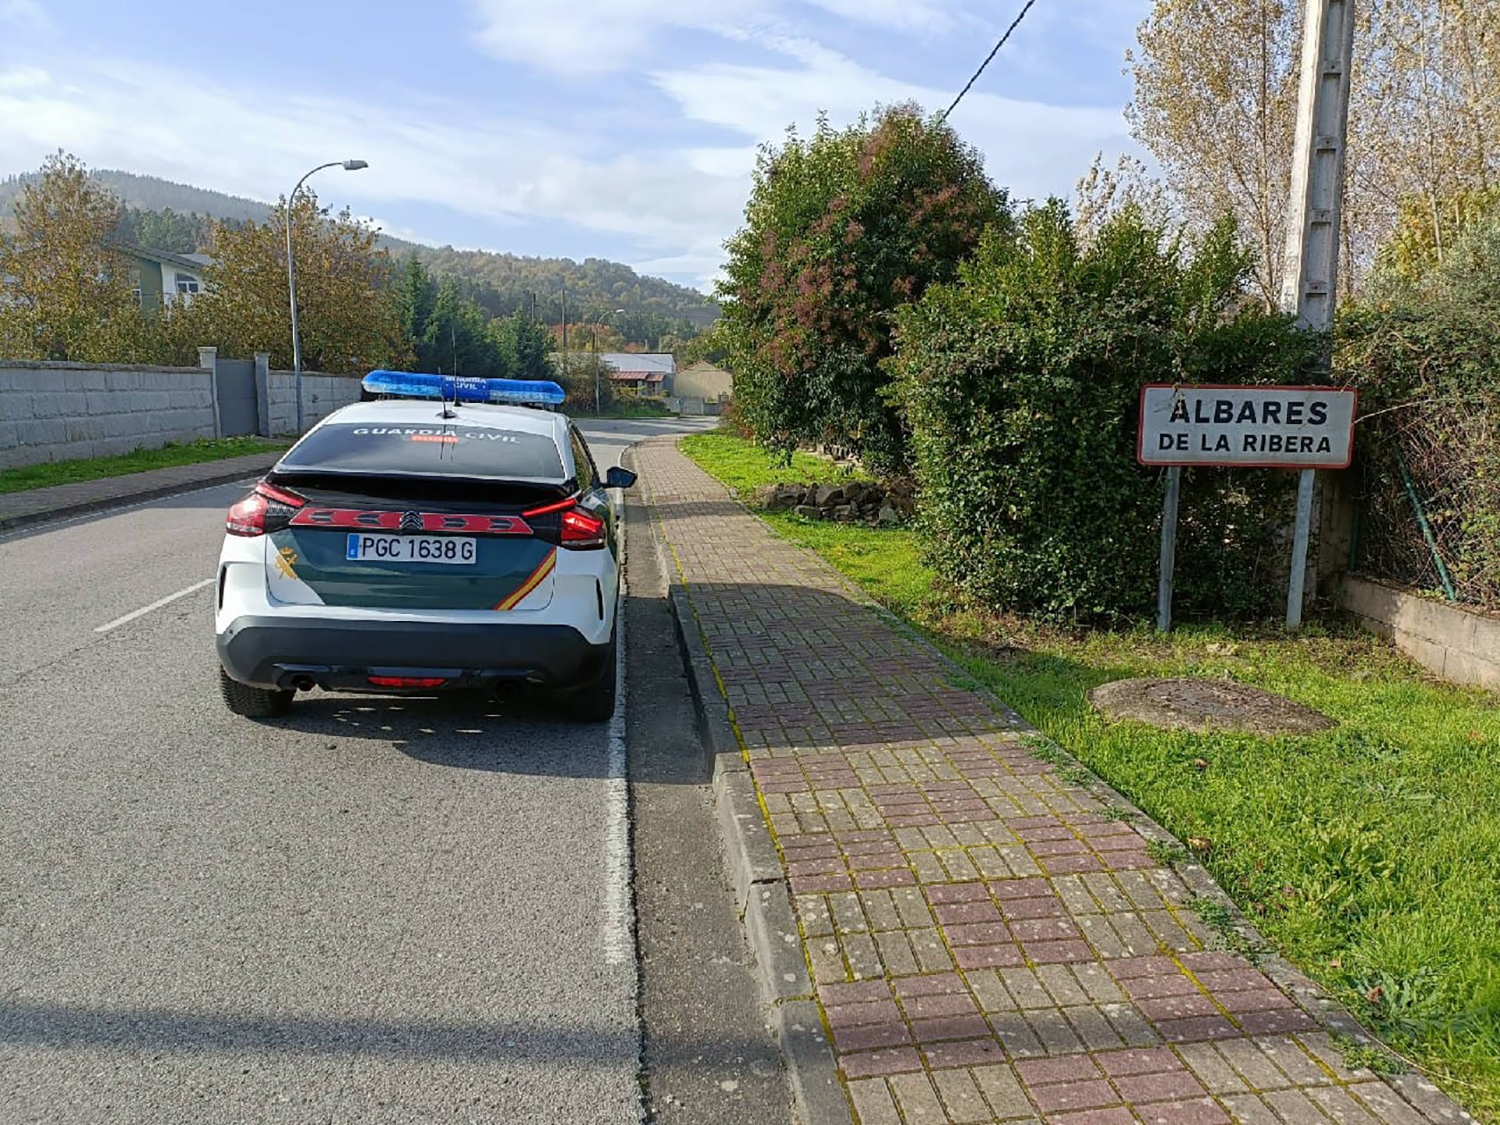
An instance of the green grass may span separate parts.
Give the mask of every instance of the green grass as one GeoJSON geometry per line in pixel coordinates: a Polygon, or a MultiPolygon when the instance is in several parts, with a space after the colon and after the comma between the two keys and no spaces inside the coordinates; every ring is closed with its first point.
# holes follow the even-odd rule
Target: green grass
{"type": "MultiPolygon", "coordinates": [[[[972,675],[1182,840],[1195,838],[1195,853],[1273,946],[1330,989],[1399,1054],[1420,1064],[1481,1118],[1500,1122],[1500,703],[1493,694],[1439,683],[1382,641],[1336,623],[1312,624],[1294,636],[1274,627],[1187,626],[1164,638],[1147,629],[1073,634],[1045,629],[1000,613],[957,605],[921,560],[914,533],[806,521],[779,514],[768,520],[781,535],[817,552],[938,643],[972,675]],[[1140,675],[1227,678],[1266,688],[1331,715],[1340,725],[1327,733],[1293,738],[1161,731],[1138,724],[1106,724],[1092,711],[1085,694],[1100,683],[1140,675]]],[[[683,450],[743,495],[780,476],[764,454],[725,434],[685,438],[683,450]]],[[[1162,860],[1181,862],[1188,852],[1161,848],[1162,860]]]]}
{"type": "Polygon", "coordinates": [[[789,465],[777,463],[771,454],[749,442],[720,430],[695,434],[681,440],[680,448],[705,469],[726,484],[743,499],[749,500],[759,486],[774,483],[838,483],[858,479],[869,479],[863,474],[819,456],[800,452],[793,454],[789,465]]]}
{"type": "Polygon", "coordinates": [[[233,437],[171,444],[155,449],[139,449],[131,453],[111,457],[58,461],[0,471],[0,494],[126,475],[162,468],[226,459],[261,452],[269,452],[286,448],[286,443],[272,442],[250,437],[233,437]]]}

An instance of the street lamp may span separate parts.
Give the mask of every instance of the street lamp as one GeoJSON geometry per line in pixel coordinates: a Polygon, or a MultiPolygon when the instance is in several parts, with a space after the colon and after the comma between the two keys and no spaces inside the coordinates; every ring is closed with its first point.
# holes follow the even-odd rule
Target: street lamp
{"type": "MultiPolygon", "coordinates": [[[[601,414],[600,367],[598,356],[598,344],[597,333],[598,323],[597,317],[592,329],[593,363],[594,372],[596,416],[601,414]]],[[[619,315],[625,312],[622,307],[607,315],[619,315]]]]}
{"type": "Polygon", "coordinates": [[[367,161],[351,159],[322,164],[312,169],[301,177],[286,201],[285,216],[288,281],[289,285],[293,351],[297,434],[302,435],[304,422],[302,388],[302,367],[298,321],[296,279],[292,235],[292,206],[296,196],[309,177],[322,170],[334,167],[341,167],[347,171],[357,171],[368,167],[367,161]]]}

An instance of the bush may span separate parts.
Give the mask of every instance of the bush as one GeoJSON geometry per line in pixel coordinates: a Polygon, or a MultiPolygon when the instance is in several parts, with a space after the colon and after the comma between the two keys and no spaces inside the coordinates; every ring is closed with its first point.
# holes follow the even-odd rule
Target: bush
{"type": "MultiPolygon", "coordinates": [[[[894,371],[910,424],[929,561],[956,588],[988,603],[1071,622],[1110,621],[1145,615],[1154,606],[1164,473],[1140,468],[1135,459],[1141,385],[1154,382],[1293,383],[1316,353],[1317,340],[1243,299],[1250,265],[1227,218],[1192,249],[1128,208],[1108,221],[1088,246],[1079,245],[1066,207],[1056,201],[1023,214],[1016,237],[993,231],[954,284],[933,287],[922,302],[899,313],[894,371]]],[[[1262,612],[1280,595],[1270,577],[1279,565],[1275,529],[1286,522],[1291,473],[1184,469],[1177,560],[1176,609],[1181,614],[1250,615],[1262,612]]]]}
{"type": "Polygon", "coordinates": [[[1442,579],[1403,479],[1403,468],[1423,505],[1437,549],[1459,601],[1500,609],[1500,206],[1462,229],[1439,264],[1434,254],[1423,271],[1421,258],[1389,251],[1371,288],[1381,296],[1374,303],[1347,311],[1339,325],[1339,362],[1363,395],[1357,449],[1362,514],[1356,565],[1368,574],[1414,587],[1437,589],[1442,579]]]}
{"type": "Polygon", "coordinates": [[[741,411],[760,442],[787,455],[800,444],[832,443],[852,447],[875,469],[899,468],[906,458],[904,427],[881,363],[891,355],[891,311],[920,297],[930,283],[954,279],[958,262],[971,254],[986,226],[1010,221],[1005,196],[984,177],[980,156],[946,125],[908,106],[892,108],[839,132],[822,123],[810,141],[791,136],[782,147],[762,151],[743,227],[728,243],[729,256],[719,294],[725,308],[720,335],[736,374],[735,393],[741,411]]]}

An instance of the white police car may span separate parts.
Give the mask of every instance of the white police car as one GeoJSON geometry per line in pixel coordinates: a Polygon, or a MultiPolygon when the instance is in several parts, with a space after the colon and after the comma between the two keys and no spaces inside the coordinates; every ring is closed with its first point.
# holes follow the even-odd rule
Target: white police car
{"type": "Polygon", "coordinates": [[[216,628],[223,700],[235,714],[265,718],[283,713],[302,689],[396,694],[462,689],[490,691],[517,682],[552,689],[577,719],[604,722],[613,711],[616,676],[615,619],[619,583],[617,522],[608,488],[631,486],[636,476],[618,467],[601,476],[579,431],[554,407],[564,396],[555,384],[372,371],[363,384],[368,399],[331,414],[307,433],[227,516],[227,533],[218,566],[216,628]]]}

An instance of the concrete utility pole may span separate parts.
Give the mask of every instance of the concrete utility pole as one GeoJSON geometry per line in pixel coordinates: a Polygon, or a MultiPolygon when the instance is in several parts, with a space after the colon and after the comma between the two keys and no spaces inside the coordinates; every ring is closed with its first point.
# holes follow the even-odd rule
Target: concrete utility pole
{"type": "MultiPolygon", "coordinates": [[[[1288,236],[1282,302],[1304,328],[1324,333],[1333,326],[1339,266],[1339,243],[1353,52],[1354,0],[1305,0],[1301,71],[1288,218],[1288,236]]],[[[1295,628],[1301,624],[1316,472],[1304,469],[1300,474],[1286,615],[1287,626],[1295,628]]],[[[1328,382],[1327,368],[1318,373],[1317,382],[1328,382]]]]}

